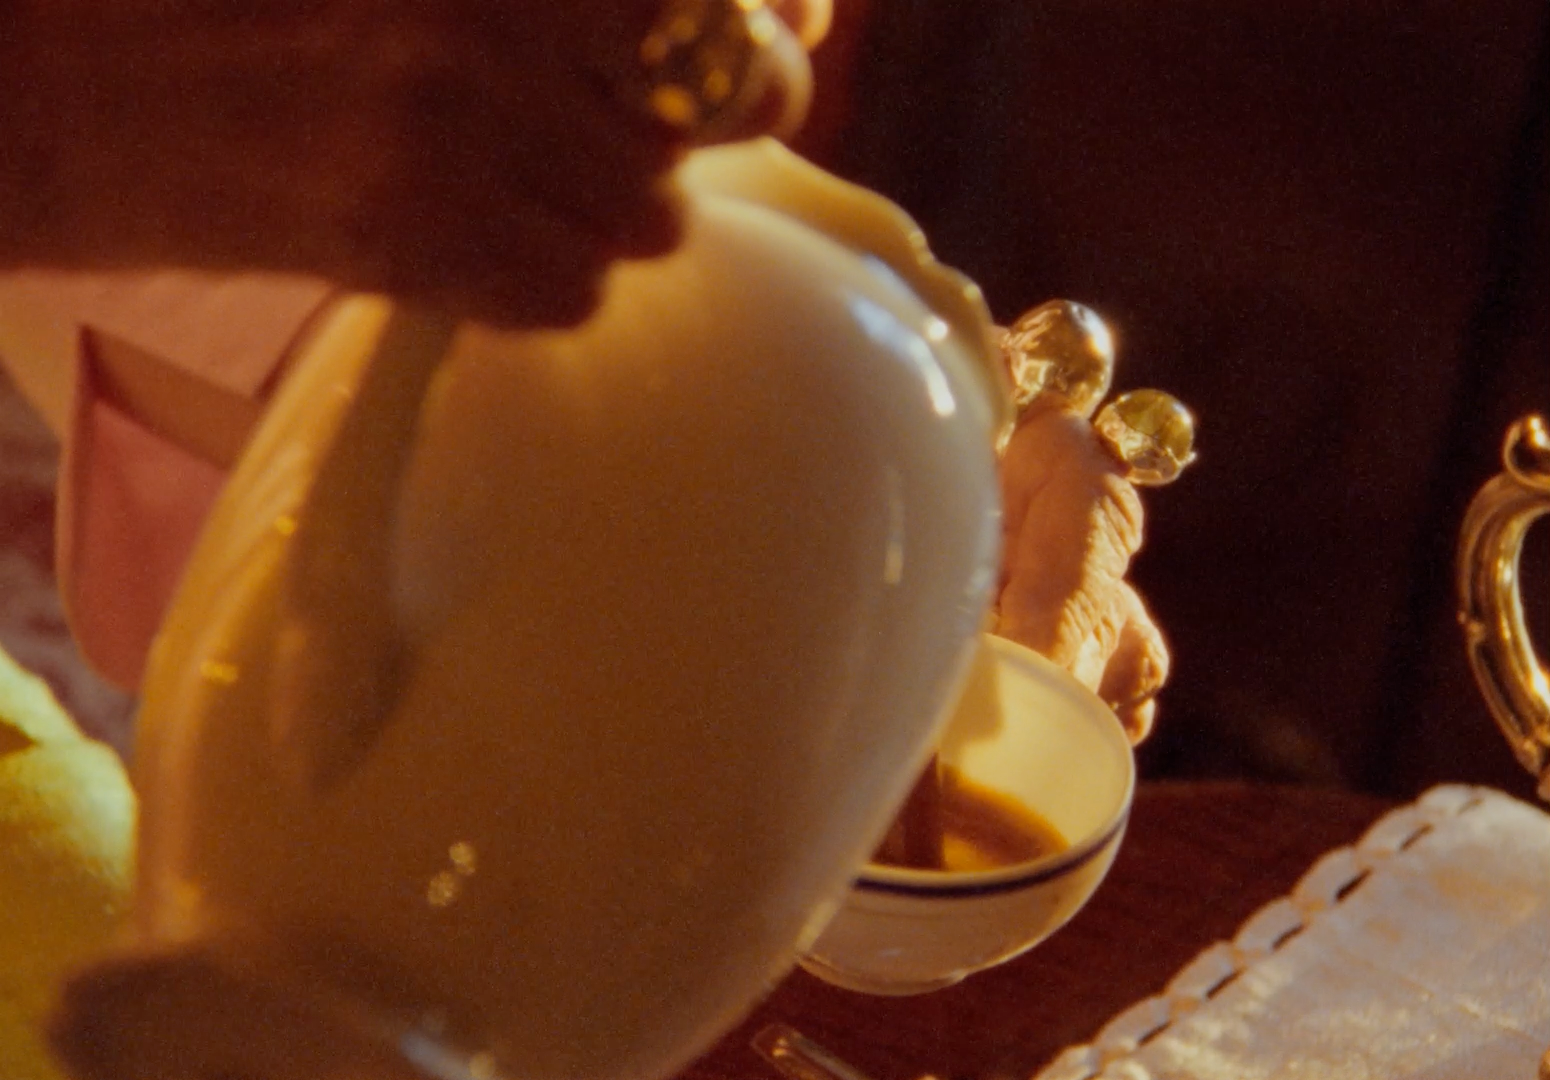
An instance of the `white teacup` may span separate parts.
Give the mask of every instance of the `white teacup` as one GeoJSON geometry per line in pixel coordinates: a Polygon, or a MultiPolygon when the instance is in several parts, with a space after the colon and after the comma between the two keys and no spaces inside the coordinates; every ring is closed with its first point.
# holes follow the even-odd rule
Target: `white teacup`
{"type": "Polygon", "coordinates": [[[872,862],[864,867],[837,915],[801,961],[802,967],[833,985],[872,994],[909,995],[946,987],[1030,949],[1065,924],[1090,898],[1107,873],[1121,841],[1133,795],[1135,768],[1129,741],[1111,709],[1067,673],[1039,655],[1008,640],[986,634],[965,693],[940,747],[941,760],[968,782],[1013,799],[1042,816],[1070,846],[1034,860],[987,871],[965,872],[909,869],[872,862]]]}

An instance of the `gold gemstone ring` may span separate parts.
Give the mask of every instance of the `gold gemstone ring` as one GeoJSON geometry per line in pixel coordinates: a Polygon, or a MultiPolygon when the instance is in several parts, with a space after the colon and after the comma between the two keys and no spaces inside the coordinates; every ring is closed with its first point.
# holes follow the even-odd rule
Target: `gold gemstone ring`
{"type": "Polygon", "coordinates": [[[758,100],[771,75],[771,48],[784,31],[777,17],[759,0],[666,0],[655,22],[640,43],[637,56],[639,79],[629,92],[640,110],[696,143],[714,142],[721,132],[737,129],[739,117],[758,100]]]}
{"type": "Polygon", "coordinates": [[[1052,405],[1091,419],[1098,438],[1111,455],[1126,468],[1126,478],[1136,485],[1158,486],[1170,483],[1194,460],[1194,414],[1176,398],[1160,390],[1144,389],[1120,394],[1092,416],[1111,387],[1114,363],[1113,335],[1100,317],[1088,307],[1068,300],[1052,300],[1029,311],[1015,321],[1002,338],[1003,357],[1013,385],[1014,420],[999,442],[1003,451],[1015,427],[1034,410],[1052,405]]]}
{"type": "Polygon", "coordinates": [[[1089,419],[1111,387],[1114,364],[1113,336],[1101,318],[1088,307],[1068,300],[1051,300],[1023,314],[1007,330],[1002,340],[1003,355],[1013,384],[1013,406],[1019,420],[1031,407],[1055,394],[1062,406],[1089,419]]]}
{"type": "Polygon", "coordinates": [[[1100,411],[1094,421],[1094,429],[1107,450],[1126,467],[1126,477],[1131,483],[1144,486],[1161,486],[1172,482],[1196,457],[1193,447],[1195,424],[1193,414],[1177,398],[1160,390],[1142,389],[1121,394],[1100,411]]]}

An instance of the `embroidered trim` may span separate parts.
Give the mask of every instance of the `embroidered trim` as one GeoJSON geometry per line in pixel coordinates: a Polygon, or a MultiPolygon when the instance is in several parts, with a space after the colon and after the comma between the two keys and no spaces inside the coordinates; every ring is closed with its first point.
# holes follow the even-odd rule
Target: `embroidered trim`
{"type": "Polygon", "coordinates": [[[1199,1008],[1257,963],[1271,955],[1342,902],[1388,860],[1421,842],[1439,825],[1483,805],[1491,793],[1489,789],[1460,785],[1444,785],[1429,790],[1417,801],[1387,813],[1354,844],[1328,852],[1309,869],[1287,895],[1268,904],[1246,920],[1234,938],[1211,945],[1177,973],[1162,993],[1137,1003],[1111,1019],[1089,1044],[1070,1047],[1057,1056],[1034,1080],[1160,1080],[1130,1055],[1165,1031],[1175,1021],[1199,1008]]]}

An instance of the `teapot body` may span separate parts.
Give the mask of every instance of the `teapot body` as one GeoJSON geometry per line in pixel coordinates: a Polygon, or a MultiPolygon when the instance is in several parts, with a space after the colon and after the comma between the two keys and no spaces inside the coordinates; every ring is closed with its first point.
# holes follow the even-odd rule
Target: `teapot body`
{"type": "Polygon", "coordinates": [[[412,1069],[437,1075],[599,1078],[661,1074],[683,1064],[743,1015],[814,937],[886,826],[945,719],[995,580],[999,521],[992,446],[998,416],[970,330],[951,326],[891,267],[760,201],[709,194],[691,199],[685,245],[667,260],[617,268],[596,317],[572,332],[503,333],[468,325],[422,336],[438,352],[425,394],[396,420],[411,432],[385,513],[318,503],[317,484],[387,339],[416,317],[377,297],[347,300],[315,338],[221,497],[151,657],[135,759],[143,805],[137,948],[166,957],[195,952],[310,1006],[359,1037],[424,1048],[412,1069]],[[300,530],[331,513],[329,558],[348,576],[367,536],[386,552],[381,588],[395,650],[393,694],[374,720],[347,678],[311,697],[331,734],[354,743],[324,780],[294,768],[295,739],[275,722],[293,655],[283,651],[300,530]]]}

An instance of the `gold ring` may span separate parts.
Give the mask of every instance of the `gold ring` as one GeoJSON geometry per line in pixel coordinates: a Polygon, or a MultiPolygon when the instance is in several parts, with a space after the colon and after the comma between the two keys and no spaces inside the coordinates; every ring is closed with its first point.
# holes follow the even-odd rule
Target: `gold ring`
{"type": "Polygon", "coordinates": [[[1161,486],[1173,482],[1196,457],[1194,449],[1195,420],[1190,410],[1174,396],[1156,389],[1142,389],[1121,394],[1103,408],[1093,422],[1095,432],[1109,453],[1126,468],[1126,480],[1140,486],[1161,486]]]}
{"type": "Polygon", "coordinates": [[[998,440],[997,450],[1003,453],[1016,427],[1032,412],[1052,405],[1093,420],[1094,429],[1104,447],[1126,469],[1126,479],[1137,485],[1158,486],[1173,482],[1194,459],[1194,415],[1176,398],[1159,390],[1138,390],[1119,395],[1093,418],[1093,414],[1111,387],[1115,354],[1112,333],[1102,319],[1087,306],[1068,300],[1052,300],[1025,313],[1003,334],[1001,345],[1005,366],[1013,384],[1014,419],[998,440]]]}
{"type": "Polygon", "coordinates": [[[1110,389],[1114,365],[1113,335],[1098,314],[1081,304],[1067,300],[1051,300],[1023,314],[1005,332],[1001,345],[1006,368],[1013,384],[1014,425],[1037,404],[1055,399],[1063,407],[1089,418],[1110,389]]]}
{"type": "Polygon", "coordinates": [[[713,142],[718,132],[735,126],[740,114],[756,101],[768,77],[766,52],[781,31],[778,19],[760,0],[666,0],[655,22],[640,43],[637,56],[639,80],[630,92],[639,110],[694,142],[713,142]]]}

